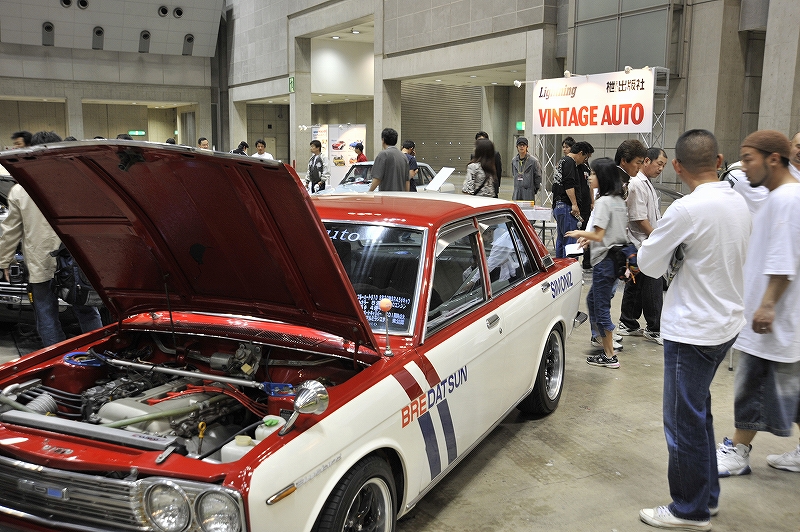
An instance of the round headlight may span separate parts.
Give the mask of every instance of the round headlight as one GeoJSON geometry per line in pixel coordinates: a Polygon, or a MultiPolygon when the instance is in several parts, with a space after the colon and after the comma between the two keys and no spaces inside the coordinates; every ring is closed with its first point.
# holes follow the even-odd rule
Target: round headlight
{"type": "Polygon", "coordinates": [[[241,529],[241,524],[239,507],[235,500],[228,494],[220,491],[207,491],[199,496],[196,501],[196,515],[201,527],[204,532],[239,532],[241,529]]]}
{"type": "Polygon", "coordinates": [[[187,528],[191,521],[191,509],[188,499],[183,491],[178,486],[171,483],[159,483],[150,487],[145,494],[146,511],[151,521],[163,532],[181,532],[187,528]]]}

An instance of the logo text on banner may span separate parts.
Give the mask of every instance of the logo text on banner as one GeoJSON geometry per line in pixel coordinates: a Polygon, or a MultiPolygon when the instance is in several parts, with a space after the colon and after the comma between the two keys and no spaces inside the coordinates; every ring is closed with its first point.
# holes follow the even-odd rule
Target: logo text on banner
{"type": "Polygon", "coordinates": [[[652,126],[654,83],[654,72],[649,69],[632,69],[630,73],[618,72],[540,80],[535,83],[533,98],[534,117],[532,130],[533,134],[562,134],[579,135],[603,133],[638,133],[651,132],[652,126]]]}

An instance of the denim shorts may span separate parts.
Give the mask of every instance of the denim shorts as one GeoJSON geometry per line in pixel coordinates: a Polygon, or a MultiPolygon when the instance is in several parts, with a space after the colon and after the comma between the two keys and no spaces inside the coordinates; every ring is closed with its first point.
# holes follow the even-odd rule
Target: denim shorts
{"type": "Polygon", "coordinates": [[[787,437],[792,435],[792,423],[800,423],[800,362],[782,363],[764,359],[739,351],[735,380],[734,426],[738,429],[769,432],[778,436],[787,437]]]}

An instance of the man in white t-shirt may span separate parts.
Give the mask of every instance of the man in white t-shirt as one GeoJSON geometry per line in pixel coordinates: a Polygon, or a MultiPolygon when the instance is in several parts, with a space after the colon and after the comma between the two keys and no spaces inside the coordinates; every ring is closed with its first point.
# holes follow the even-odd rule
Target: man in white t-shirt
{"type": "Polygon", "coordinates": [[[705,130],[690,130],[680,136],[676,144],[673,169],[692,192],[673,202],[638,252],[638,266],[645,275],[657,278],[666,272],[675,249],[683,244],[684,259],[665,296],[661,322],[661,336],[664,342],[663,424],[668,448],[668,479],[672,502],[668,505],[639,511],[641,521],[659,528],[711,530],[710,515],[718,509],[719,480],[713,468],[717,458],[712,418],[710,386],[717,369],[745,323],[743,298],[744,292],[743,268],[751,226],[751,217],[745,200],[725,182],[718,181],[717,170],[723,162],[714,134],[705,130]]]}
{"type": "Polygon", "coordinates": [[[265,151],[266,145],[265,141],[262,139],[258,139],[255,144],[257,152],[252,155],[252,157],[255,157],[270,160],[274,160],[274,157],[269,153],[265,151]]]}
{"type": "MultiPolygon", "coordinates": [[[[748,179],[734,183],[734,189],[739,190],[747,184],[754,189],[762,188],[769,193],[758,202],[749,201],[753,215],[753,233],[744,270],[745,280],[745,318],[748,323],[733,346],[741,351],[735,380],[734,431],[733,440],[725,438],[717,451],[718,472],[721,477],[744,475],[751,472],[749,456],[757,431],[767,431],[779,436],[791,436],[793,423],[800,425],[800,308],[800,282],[796,279],[800,271],[800,221],[795,212],[800,202],[800,184],[790,171],[791,148],[788,138],[780,132],[766,130],[753,133],[744,140],[741,147],[741,166],[748,179]]],[[[800,472],[800,444],[797,449],[783,454],[767,456],[767,463],[777,469],[800,472]]]]}

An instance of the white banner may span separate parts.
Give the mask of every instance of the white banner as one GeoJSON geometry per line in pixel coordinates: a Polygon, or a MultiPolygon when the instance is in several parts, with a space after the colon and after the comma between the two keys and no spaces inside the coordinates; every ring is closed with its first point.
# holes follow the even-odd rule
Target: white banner
{"type": "Polygon", "coordinates": [[[577,138],[586,134],[609,133],[640,133],[651,132],[652,126],[654,83],[654,72],[649,69],[633,69],[630,73],[618,72],[589,75],[577,75],[567,78],[557,78],[537,81],[534,88],[532,133],[536,135],[551,134],[567,134],[577,138]]]}

